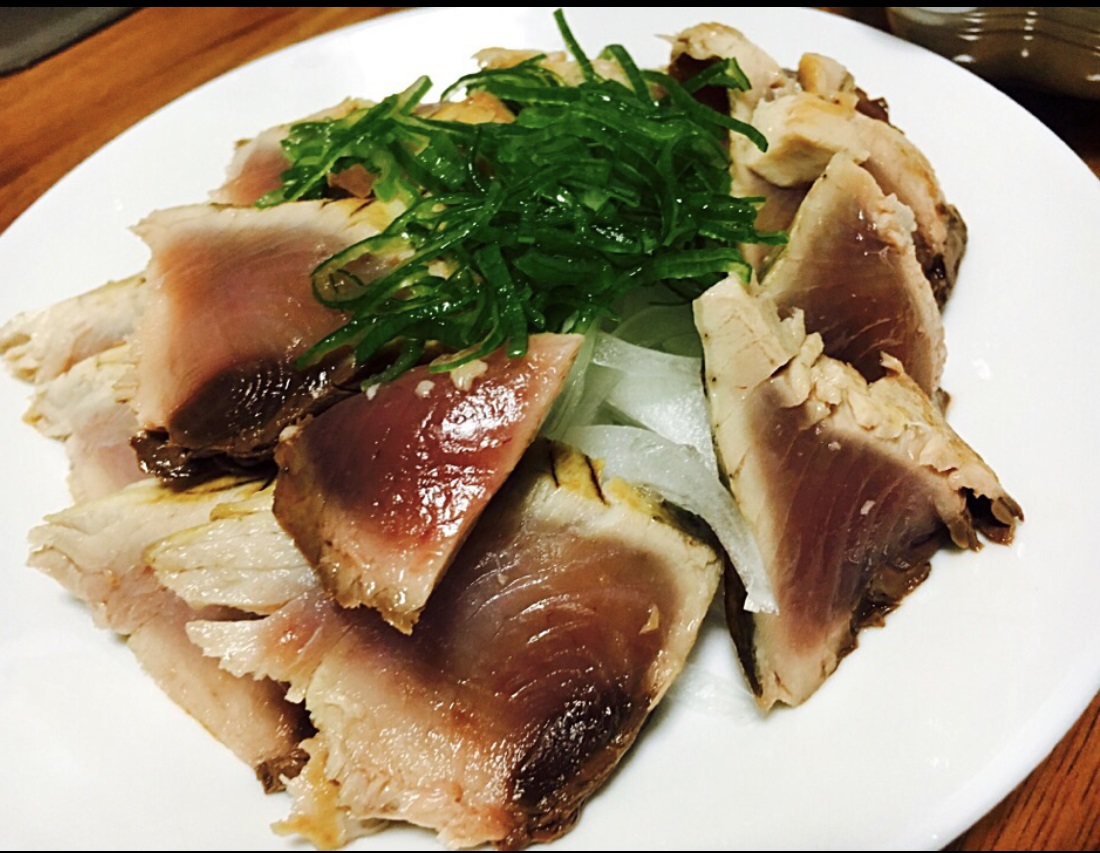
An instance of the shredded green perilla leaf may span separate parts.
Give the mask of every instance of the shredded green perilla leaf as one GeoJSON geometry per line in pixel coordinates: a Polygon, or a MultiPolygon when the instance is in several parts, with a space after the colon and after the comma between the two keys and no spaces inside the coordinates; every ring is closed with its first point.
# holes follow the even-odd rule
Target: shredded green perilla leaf
{"type": "Polygon", "coordinates": [[[307,365],[335,350],[350,346],[361,364],[392,343],[398,346],[396,361],[376,381],[390,379],[417,363],[430,341],[444,345],[456,354],[433,368],[445,371],[504,346],[512,357],[526,353],[528,335],[539,331],[583,332],[602,316],[613,316],[620,299],[632,289],[663,283],[688,300],[732,272],[747,278],[750,270],[737,247],[742,243],[781,243],[786,235],[757,233],[754,225],[759,199],[730,196],[728,132],[742,133],[763,149],[767,143],[754,128],[696,102],[691,93],[703,85],[745,89],[749,83],[732,58],[683,83],[657,71],[639,69],[622,45],[607,46],[601,57],[617,64],[629,85],[601,76],[577,43],[560,11],[554,13],[564,41],[581,69],[584,81],[572,87],[534,57],[510,68],[482,70],[459,79],[442,97],[460,89],[494,95],[516,116],[513,123],[466,124],[417,116],[416,109],[432,86],[428,77],[373,106],[337,119],[297,123],[283,144],[291,163],[280,188],[258,201],[259,206],[326,197],[329,176],[359,164],[373,175],[375,198],[407,204],[407,210],[380,234],[353,245],[317,266],[312,275],[314,293],[322,303],[347,313],[347,324],[312,347],[299,362],[307,365]],[[355,263],[371,258],[371,276],[355,275],[355,263]]]}

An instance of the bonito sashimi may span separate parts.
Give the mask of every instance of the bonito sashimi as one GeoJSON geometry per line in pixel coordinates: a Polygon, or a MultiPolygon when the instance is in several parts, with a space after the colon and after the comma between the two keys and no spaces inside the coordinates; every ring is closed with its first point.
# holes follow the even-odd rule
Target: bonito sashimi
{"type": "MultiPolygon", "coordinates": [[[[197,205],[160,211],[145,219],[136,229],[153,252],[147,270],[148,304],[137,325],[133,340],[138,353],[138,389],[133,401],[141,429],[163,437],[164,444],[200,454],[221,453],[244,456],[268,454],[283,426],[316,409],[355,368],[348,357],[337,357],[300,371],[294,361],[318,340],[343,324],[344,315],[314,299],[310,272],[330,255],[377,233],[395,213],[391,207],[348,200],[334,202],[295,202],[267,210],[197,205]]],[[[151,469],[157,469],[155,448],[144,446],[151,469]]]]}
{"type": "Polygon", "coordinates": [[[854,646],[858,629],[887,611],[927,574],[929,557],[945,544],[974,549],[980,547],[979,531],[996,542],[1009,542],[1022,512],[986,463],[945,423],[941,411],[892,358],[884,358],[887,375],[870,385],[851,366],[823,355],[820,335],[806,336],[800,313],[781,321],[771,300],[749,296],[738,281],[727,279],[695,302],[696,319],[703,341],[706,382],[719,460],[768,568],[780,613],[748,613],[742,608],[744,594],[734,573],[727,573],[727,612],[741,661],[760,705],[767,709],[777,702],[798,705],[816,690],[854,646]]]}
{"type": "Polygon", "coordinates": [[[415,368],[392,381],[342,401],[310,421],[286,431],[275,452],[279,466],[274,512],[318,573],[327,592],[343,607],[371,606],[396,628],[409,633],[454,553],[537,434],[565,380],[583,339],[580,335],[541,334],[531,337],[527,354],[513,359],[500,349],[451,373],[432,373],[427,365],[415,368]]]}
{"type": "MultiPolygon", "coordinates": [[[[733,194],[763,198],[756,226],[763,231],[788,229],[808,189],[824,172],[833,155],[844,153],[868,171],[887,195],[893,195],[913,212],[915,221],[914,242],[918,260],[932,287],[938,303],[943,306],[954,284],[966,244],[966,226],[957,209],[948,203],[931,163],[914,142],[890,122],[886,101],[872,98],[857,85],[850,71],[834,59],[813,53],[803,54],[797,69],[787,70],[737,30],[722,24],[706,23],[682,31],[673,41],[671,71],[683,79],[723,59],[735,58],[751,83],[747,91],[730,90],[727,97],[730,114],[753,125],[770,143],[764,152],[736,133],[731,135],[733,194]]],[[[765,271],[769,257],[764,247],[748,245],[743,251],[760,274],[765,271]]],[[[706,101],[706,88],[698,96],[706,101]]],[[[726,104],[712,103],[721,110],[726,104]]]]}
{"type": "Polygon", "coordinates": [[[913,214],[892,196],[886,196],[870,174],[843,152],[834,156],[822,176],[815,181],[792,223],[789,240],[765,275],[759,289],[770,297],[784,314],[801,308],[807,331],[821,334],[827,355],[853,365],[869,382],[884,376],[881,354],[886,353],[901,361],[908,375],[930,396],[937,391],[946,356],[942,319],[930,284],[917,260],[912,237],[913,214]]]}
{"type": "Polygon", "coordinates": [[[252,492],[246,492],[241,499],[224,501],[213,508],[208,521],[162,538],[146,550],[145,558],[161,583],[197,610],[213,606],[229,607],[246,613],[267,614],[274,612],[292,599],[316,586],[317,578],[312,568],[273,515],[274,482],[252,492]]]}
{"type": "Polygon", "coordinates": [[[88,501],[51,515],[31,533],[30,565],[50,575],[89,607],[97,624],[120,634],[155,682],[172,698],[253,769],[267,790],[282,789],[285,777],[296,775],[306,758],[298,744],[312,731],[303,709],[285,700],[285,689],[273,681],[234,677],[204,655],[186,638],[185,624],[196,619],[240,619],[241,613],[223,607],[193,608],[160,584],[145,557],[147,549],[171,533],[207,522],[220,503],[240,501],[259,490],[262,484],[222,479],[180,493],[148,478],[101,499],[88,501]]]}
{"type": "MultiPolygon", "coordinates": [[[[937,548],[1009,541],[1023,513],[988,466],[948,426],[934,402],[945,353],[940,317],[967,235],[925,158],[837,61],[812,53],[788,71],[731,27],[707,23],[676,36],[669,75],[640,73],[618,45],[596,58],[494,48],[477,55],[487,74],[466,76],[467,100],[425,106],[426,76],[369,116],[351,99],[324,114],[339,122],[274,127],[241,146],[213,202],[154,212],[136,228],[153,255],[142,275],[12,322],[0,330],[0,352],[16,375],[38,384],[28,419],[69,448],[77,503],[33,531],[31,561],[89,605],[98,623],[120,634],[163,689],[253,768],[267,789],[289,788],[294,807],[276,830],[331,849],[396,820],[432,830],[446,846],[512,849],[561,837],[613,772],[684,665],[722,577],[735,649],[760,707],[804,702],[855,645],[857,635],[924,579],[937,548]],[[647,316],[635,284],[697,295],[734,268],[747,279],[717,284],[695,304],[705,357],[706,406],[695,337],[679,367],[626,339],[625,324],[647,316]],[[571,386],[594,425],[571,425],[566,404],[554,432],[574,449],[535,438],[576,357],[581,338],[547,331],[593,332],[596,371],[571,386]],[[441,362],[503,340],[526,358],[493,354],[440,374],[441,362]],[[751,85],[742,91],[732,62],[700,88],[675,86],[726,57],[737,57],[751,85]],[[612,348],[649,380],[612,391],[612,348]],[[225,463],[254,476],[205,480],[225,463]],[[598,456],[636,486],[604,478],[598,456]],[[616,333],[594,334],[598,322],[625,319],[616,333]]],[[[676,352],[674,340],[655,329],[647,341],[676,352]]]]}
{"type": "Polygon", "coordinates": [[[942,305],[955,281],[965,246],[966,228],[957,210],[946,201],[934,169],[922,151],[898,129],[880,117],[872,117],[860,111],[853,99],[830,99],[813,92],[803,91],[758,104],[751,121],[769,140],[769,151],[746,150],[746,168],[775,186],[790,188],[811,185],[823,172],[834,155],[843,152],[857,160],[875,178],[885,194],[893,194],[914,213],[916,228],[914,233],[917,255],[942,305]]]}
{"type": "Polygon", "coordinates": [[[41,384],[58,377],[80,362],[128,339],[144,306],[146,293],[143,275],[136,275],[126,279],[109,282],[94,289],[37,310],[24,312],[8,320],[0,330],[0,352],[13,375],[25,381],[41,384]]]}
{"type": "Polygon", "coordinates": [[[76,502],[103,497],[145,477],[131,443],[136,427],[136,420],[130,402],[136,382],[131,345],[122,343],[83,359],[64,372],[36,386],[32,400],[24,419],[45,435],[64,442],[70,465],[69,490],[76,502]]]}
{"type": "MultiPolygon", "coordinates": [[[[687,80],[708,69],[720,60],[734,58],[750,84],[746,90],[726,89],[722,87],[704,87],[695,93],[696,98],[717,111],[728,114],[740,121],[751,123],[753,112],[760,101],[799,90],[797,81],[772,57],[738,30],[725,24],[710,22],[696,25],[680,32],[671,41],[669,72],[679,80],[687,80]]],[[[732,195],[759,198],[756,225],[761,232],[784,230],[791,222],[805,194],[805,187],[785,188],[776,186],[743,165],[754,146],[738,134],[730,133],[732,195]]],[[[759,272],[772,247],[750,243],[740,246],[744,257],[759,272]]]]}
{"type": "Polygon", "coordinates": [[[342,609],[316,588],[265,619],[243,622],[199,622],[190,627],[189,635],[233,673],[263,676],[290,683],[290,697],[303,700],[319,733],[306,744],[312,758],[298,781],[290,785],[296,809],[284,827],[325,846],[339,845],[372,819],[400,820],[432,828],[448,846],[467,847],[487,843],[510,849],[559,836],[572,825],[583,802],[605,781],[683,665],[715,590],[721,568],[720,557],[668,510],[619,481],[601,484],[592,463],[576,451],[537,443],[482,517],[409,636],[397,632],[369,608],[342,609]]]}

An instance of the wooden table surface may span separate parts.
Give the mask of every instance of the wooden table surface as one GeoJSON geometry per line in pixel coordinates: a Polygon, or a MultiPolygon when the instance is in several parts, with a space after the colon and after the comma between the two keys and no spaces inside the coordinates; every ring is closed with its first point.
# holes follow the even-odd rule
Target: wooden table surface
{"type": "MultiPolygon", "coordinates": [[[[158,108],[204,82],[246,62],[322,32],[394,11],[394,7],[258,8],[167,8],[145,7],[26,69],[0,78],[0,232],[58,180],[112,138],[158,108]]],[[[946,848],[953,850],[1100,850],[1100,695],[1051,755],[997,807],[946,848]]],[[[1051,128],[1100,176],[1100,103],[1014,90],[1010,94],[1051,128]]],[[[828,11],[886,30],[883,7],[828,7],[828,11]]]]}

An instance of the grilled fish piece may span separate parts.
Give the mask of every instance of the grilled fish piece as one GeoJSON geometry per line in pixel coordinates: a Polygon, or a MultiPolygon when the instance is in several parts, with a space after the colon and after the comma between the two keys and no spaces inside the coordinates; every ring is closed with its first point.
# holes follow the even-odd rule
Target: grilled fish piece
{"type": "Polygon", "coordinates": [[[782,321],[770,299],[751,296],[732,278],[715,286],[695,302],[696,321],[703,340],[706,384],[719,461],[767,566],[779,609],[778,615],[743,611],[744,592],[734,573],[727,572],[727,615],[739,656],[759,705],[766,710],[778,701],[794,706],[808,699],[855,646],[857,631],[889,610],[927,574],[929,557],[944,544],[973,549],[981,547],[979,532],[995,542],[1008,543],[1023,512],[987,464],[949,427],[938,408],[892,357],[884,357],[885,376],[870,385],[852,366],[825,356],[820,335],[806,335],[800,312],[782,321]]]}
{"type": "Polygon", "coordinates": [[[785,314],[796,308],[803,310],[807,331],[821,333],[827,355],[850,364],[871,382],[885,374],[880,355],[885,352],[902,362],[908,375],[930,396],[937,391],[946,356],[941,316],[931,287],[917,259],[912,237],[913,213],[891,196],[886,196],[870,174],[843,152],[834,156],[822,176],[813,184],[792,224],[789,242],[763,278],[761,288],[785,314]]]}
{"type": "Polygon", "coordinates": [[[713,549],[684,526],[684,520],[621,481],[601,484],[591,461],[572,450],[538,443],[490,505],[426,607],[412,635],[398,633],[369,608],[342,609],[318,588],[293,600],[271,616],[253,621],[194,623],[189,635],[231,672],[287,681],[291,698],[303,700],[319,733],[305,744],[312,758],[300,777],[289,786],[297,801],[285,828],[324,846],[338,846],[377,819],[400,820],[432,828],[448,846],[466,847],[489,843],[508,850],[558,837],[572,826],[584,801],[604,783],[682,667],[716,588],[722,563],[713,549]]]}
{"type": "Polygon", "coordinates": [[[306,759],[299,742],[313,732],[302,708],[285,700],[285,689],[271,680],[234,677],[201,653],[185,634],[185,624],[196,619],[239,619],[242,613],[218,606],[195,609],[160,584],[145,558],[146,549],[164,537],[207,520],[221,502],[242,500],[257,491],[262,484],[225,479],[211,482],[182,494],[148,478],[98,500],[84,502],[52,515],[31,532],[30,565],[48,574],[90,607],[96,623],[121,635],[150,676],[175,701],[252,768],[268,791],[283,788],[283,777],[296,775],[306,759]]]}
{"type": "Polygon", "coordinates": [[[350,358],[335,354],[333,359],[300,371],[293,362],[312,344],[344,323],[343,315],[314,299],[310,275],[315,266],[332,254],[379,232],[394,211],[381,204],[347,200],[334,202],[294,202],[267,209],[195,205],[159,211],[146,218],[136,229],[153,251],[147,271],[148,302],[134,332],[138,387],[133,401],[140,427],[148,433],[163,434],[166,444],[201,454],[222,453],[237,457],[267,456],[284,426],[323,406],[355,369],[350,358]]]}
{"type": "Polygon", "coordinates": [[[388,622],[407,634],[475,521],[532,442],[564,382],[583,339],[580,335],[533,335],[526,356],[511,359],[501,349],[452,373],[430,373],[428,365],[416,368],[390,382],[343,401],[307,423],[287,431],[275,452],[279,467],[273,511],[317,571],[326,589],[344,607],[364,605],[376,608],[388,622]]]}

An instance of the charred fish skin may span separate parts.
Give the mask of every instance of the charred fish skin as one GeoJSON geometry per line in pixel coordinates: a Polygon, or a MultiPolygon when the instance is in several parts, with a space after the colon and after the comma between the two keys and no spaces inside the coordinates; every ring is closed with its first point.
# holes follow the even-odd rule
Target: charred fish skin
{"type": "Polygon", "coordinates": [[[302,698],[319,733],[306,744],[311,762],[291,787],[297,803],[287,825],[311,839],[347,839],[349,829],[378,819],[401,820],[434,829],[447,846],[468,847],[486,843],[508,850],[559,837],[573,825],[585,801],[604,784],[683,665],[716,590],[722,562],[711,546],[684,529],[681,517],[621,481],[601,482],[593,462],[567,447],[539,442],[534,445],[473,530],[409,636],[392,629],[373,610],[341,608],[316,587],[262,620],[192,624],[189,636],[233,673],[263,675],[288,683],[291,698],[302,698]]]}
{"type": "Polygon", "coordinates": [[[779,614],[745,613],[739,581],[727,576],[728,620],[739,658],[762,709],[780,702],[794,706],[809,698],[855,646],[858,630],[876,622],[927,575],[928,560],[939,547],[981,548],[980,532],[994,542],[1008,542],[1023,513],[986,463],[946,424],[941,411],[894,359],[884,357],[885,376],[869,384],[853,367],[824,355],[820,335],[806,335],[799,311],[783,321],[769,298],[751,295],[733,279],[716,285],[695,303],[696,321],[703,341],[707,388],[720,464],[763,556],[778,601],[779,614]]]}
{"type": "MultiPolygon", "coordinates": [[[[137,351],[137,387],[133,402],[139,426],[149,440],[165,433],[167,446],[182,448],[190,457],[223,454],[243,458],[268,456],[282,428],[325,405],[331,394],[342,395],[356,368],[349,352],[336,352],[327,360],[302,370],[296,362],[311,345],[344,324],[344,314],[314,299],[311,271],[330,254],[376,234],[397,211],[379,202],[349,199],[329,202],[291,202],[267,210],[199,204],[157,211],[135,228],[150,248],[151,258],[146,271],[147,300],[132,337],[137,351]]],[[[368,278],[379,271],[368,257],[357,271],[368,278]]],[[[146,440],[144,446],[155,449],[157,442],[146,440]]]]}
{"type": "Polygon", "coordinates": [[[791,705],[805,701],[820,682],[833,673],[841,660],[856,647],[857,632],[876,617],[880,619],[929,574],[931,554],[950,542],[947,531],[915,474],[900,460],[894,459],[841,430],[816,433],[804,410],[784,409],[756,425],[757,433],[768,437],[758,452],[769,455],[770,470],[783,472],[772,480],[768,501],[771,513],[787,512],[797,519],[794,529],[783,527],[768,554],[777,586],[780,615],[744,613],[737,584],[727,572],[727,621],[746,622],[751,626],[730,628],[734,637],[749,633],[752,645],[739,651],[742,661],[748,660],[756,693],[764,705],[774,696],[791,705]]]}

